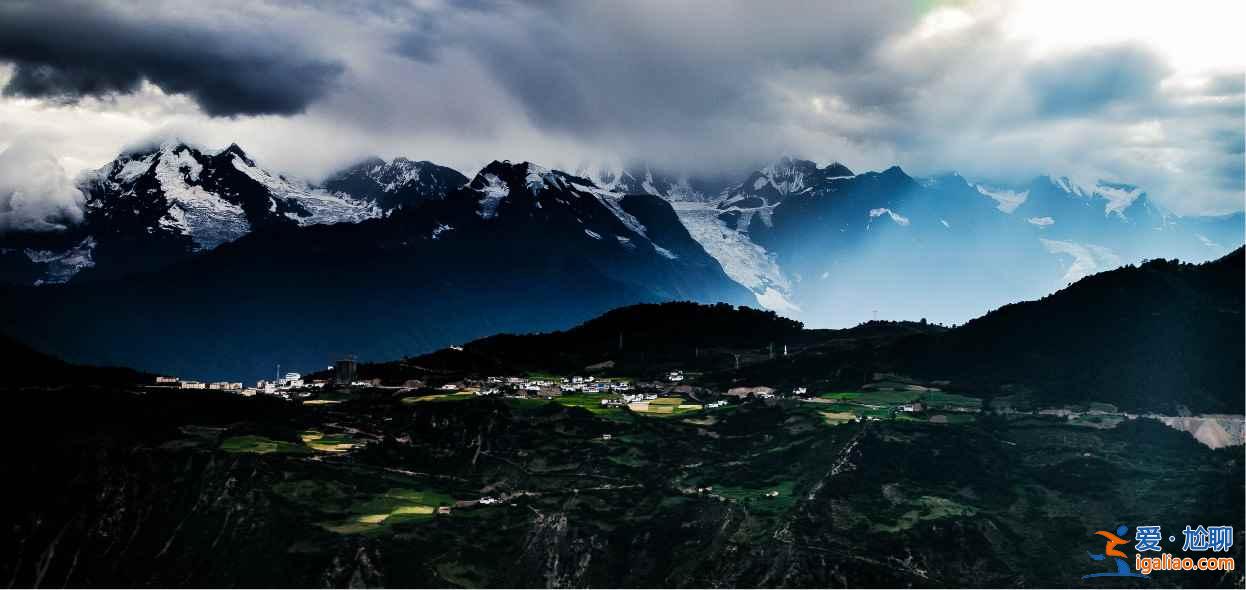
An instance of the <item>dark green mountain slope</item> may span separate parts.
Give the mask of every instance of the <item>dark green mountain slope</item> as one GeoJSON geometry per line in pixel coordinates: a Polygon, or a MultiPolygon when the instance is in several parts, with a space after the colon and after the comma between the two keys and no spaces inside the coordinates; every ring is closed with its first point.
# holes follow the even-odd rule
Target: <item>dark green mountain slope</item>
{"type": "Polygon", "coordinates": [[[914,338],[893,348],[897,364],[923,376],[953,380],[979,391],[1011,384],[1046,402],[1104,401],[1129,409],[1176,413],[1181,405],[1195,412],[1243,413],[1244,390],[1243,248],[1223,258],[1199,265],[1156,260],[1091,276],[1043,299],[1005,306],[942,335],[914,338]]]}

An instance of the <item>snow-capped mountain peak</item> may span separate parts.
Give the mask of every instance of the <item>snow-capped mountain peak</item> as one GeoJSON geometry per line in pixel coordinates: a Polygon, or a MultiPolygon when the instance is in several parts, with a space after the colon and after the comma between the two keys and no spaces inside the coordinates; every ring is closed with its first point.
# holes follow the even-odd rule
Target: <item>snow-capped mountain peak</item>
{"type": "Polygon", "coordinates": [[[695,178],[685,173],[669,173],[644,162],[625,166],[608,164],[584,165],[576,169],[575,175],[590,180],[597,186],[603,189],[623,194],[649,194],[661,197],[669,202],[705,202],[717,199],[725,182],[709,178],[695,178]]]}
{"type": "Polygon", "coordinates": [[[320,185],[328,192],[372,203],[386,211],[414,203],[423,199],[442,199],[452,190],[466,184],[468,179],[455,170],[426,161],[416,161],[403,157],[398,157],[388,162],[380,158],[372,157],[331,175],[320,185]]]}
{"type": "Polygon", "coordinates": [[[153,270],[192,253],[210,250],[260,228],[362,221],[382,215],[385,208],[373,202],[319,189],[303,181],[268,171],[235,143],[215,152],[176,139],[126,149],[108,164],[79,176],[78,186],[86,198],[83,222],[61,237],[59,246],[28,249],[27,258],[45,269],[40,282],[65,282],[87,267],[98,277],[113,277],[132,272],[153,270]]]}
{"type": "Polygon", "coordinates": [[[261,167],[236,143],[214,153],[177,141],[166,141],[158,147],[125,153],[87,177],[85,181],[89,210],[106,211],[109,217],[127,216],[144,218],[153,231],[163,230],[185,235],[193,241],[196,249],[209,249],[242,236],[258,226],[293,222],[302,225],[356,221],[377,216],[382,212],[373,205],[348,197],[317,190],[304,182],[273,174],[261,167]]]}
{"type": "Polygon", "coordinates": [[[643,242],[650,243],[657,253],[667,258],[677,258],[676,254],[652,241],[647,226],[625,208],[626,194],[602,188],[590,179],[526,162],[494,161],[481,170],[467,186],[477,203],[476,213],[486,222],[503,222],[513,218],[572,219],[583,228],[582,234],[596,241],[613,236],[619,245],[630,250],[643,242]]]}

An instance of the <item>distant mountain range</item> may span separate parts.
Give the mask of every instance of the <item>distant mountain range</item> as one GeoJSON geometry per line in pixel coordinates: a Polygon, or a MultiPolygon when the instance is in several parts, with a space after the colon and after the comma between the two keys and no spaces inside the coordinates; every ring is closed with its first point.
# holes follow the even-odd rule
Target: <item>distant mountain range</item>
{"type": "Polygon", "coordinates": [[[710,179],[682,177],[647,165],[562,172],[527,163],[494,162],[471,177],[426,161],[368,159],[314,184],[267,171],[235,144],[214,154],[180,142],[127,151],[79,182],[87,204],[83,223],[62,232],[12,232],[0,237],[0,281],[13,301],[3,325],[42,348],[78,362],[130,365],[152,370],[209,372],[203,377],[266,375],[268,363],[315,367],[347,352],[374,358],[412,354],[494,332],[558,326],[628,303],[682,299],[754,304],[818,326],[847,326],[878,317],[959,321],[1011,302],[1041,296],[1096,271],[1160,256],[1201,262],[1222,255],[1243,242],[1243,215],[1191,219],[1166,212],[1137,187],[1104,181],[1085,188],[1063,178],[1040,177],[1023,186],[987,186],[953,174],[913,179],[898,167],[858,174],[837,163],[826,166],[787,157],[754,171],[710,179]],[[151,332],[158,342],[183,334],[163,350],[119,336],[151,332]],[[230,349],[255,335],[246,353],[230,349]],[[183,353],[187,341],[211,340],[183,353]]]}
{"type": "Polygon", "coordinates": [[[11,288],[2,294],[7,311],[2,330],[32,345],[73,361],[142,367],[191,377],[249,379],[269,375],[278,363],[293,369],[315,369],[347,353],[367,358],[387,358],[434,349],[498,331],[548,329],[582,320],[627,303],[681,299],[748,303],[752,299],[686,231],[668,203],[653,195],[624,195],[603,190],[584,179],[525,163],[493,162],[467,183],[438,198],[416,199],[381,216],[354,223],[304,226],[280,221],[159,269],[106,281],[79,281],[36,288],[11,288]]]}

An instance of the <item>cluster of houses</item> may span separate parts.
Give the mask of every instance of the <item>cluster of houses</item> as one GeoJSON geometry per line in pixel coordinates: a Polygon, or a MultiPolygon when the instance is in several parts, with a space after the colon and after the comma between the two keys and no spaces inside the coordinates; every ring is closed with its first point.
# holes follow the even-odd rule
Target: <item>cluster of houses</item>
{"type": "Polygon", "coordinates": [[[293,391],[300,390],[323,389],[328,383],[324,380],[304,380],[301,374],[294,372],[289,372],[279,379],[258,381],[253,393],[261,393],[289,398],[293,397],[293,391]]]}
{"type": "Polygon", "coordinates": [[[184,380],[174,376],[157,376],[155,380],[155,386],[160,387],[183,389],[212,390],[240,391],[244,389],[242,382],[228,382],[224,381],[216,382],[203,382],[195,380],[184,380]]]}
{"type": "MultiPolygon", "coordinates": [[[[485,383],[474,392],[479,396],[498,395],[538,395],[551,396],[555,394],[578,393],[603,393],[629,391],[633,388],[630,382],[622,380],[599,380],[591,376],[583,377],[579,376],[565,377],[557,380],[545,378],[505,377],[486,377],[485,383]]],[[[448,391],[459,391],[467,389],[456,383],[448,383],[439,388],[448,391]]]]}
{"type": "Polygon", "coordinates": [[[309,393],[310,390],[324,388],[327,382],[321,380],[304,380],[301,374],[291,372],[278,379],[258,381],[255,387],[244,387],[243,383],[222,381],[216,382],[203,382],[195,380],[181,379],[175,376],[156,376],[155,381],[155,387],[197,390],[215,390],[236,392],[244,396],[253,396],[259,393],[292,399],[296,396],[296,392],[309,393]]]}
{"type": "MultiPolygon", "coordinates": [[[[614,394],[601,398],[600,405],[611,407],[629,407],[640,410],[659,397],[658,392],[685,381],[684,371],[675,370],[664,373],[665,381],[635,383],[625,380],[589,376],[543,377],[490,376],[483,379],[470,379],[461,383],[446,383],[438,387],[440,391],[470,393],[477,396],[538,397],[552,398],[561,395],[578,393],[601,394],[614,394]]],[[[156,377],[155,387],[233,391],[245,396],[253,396],[259,394],[272,395],[291,400],[310,396],[316,390],[325,388],[330,383],[320,379],[310,380],[295,372],[290,372],[277,379],[258,381],[254,387],[245,387],[239,382],[213,382],[209,383],[166,376],[156,377]]],[[[378,386],[378,382],[361,382],[356,380],[353,360],[346,360],[334,366],[333,385],[378,386]]],[[[763,399],[779,397],[774,389],[767,387],[734,388],[726,395],[739,397],[750,395],[763,399]]],[[[727,400],[718,400],[703,405],[707,410],[727,406],[727,400]]],[[[790,392],[796,396],[806,396],[806,387],[797,387],[790,392]]],[[[409,380],[404,387],[423,387],[423,382],[409,380]]]]}
{"type": "Polygon", "coordinates": [[[658,393],[640,393],[628,394],[624,393],[621,397],[611,398],[604,398],[600,401],[600,405],[609,407],[630,405],[634,403],[656,400],[658,397],[658,393]]]}

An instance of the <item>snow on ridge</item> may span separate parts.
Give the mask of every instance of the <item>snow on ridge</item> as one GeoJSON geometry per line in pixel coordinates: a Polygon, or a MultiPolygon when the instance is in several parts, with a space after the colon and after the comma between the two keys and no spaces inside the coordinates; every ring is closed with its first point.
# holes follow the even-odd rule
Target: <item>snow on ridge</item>
{"type": "Polygon", "coordinates": [[[869,217],[872,219],[880,217],[885,214],[895,223],[901,226],[910,226],[910,220],[906,217],[894,212],[888,208],[876,208],[870,210],[869,217]]]}
{"type": "MultiPolygon", "coordinates": [[[[230,161],[235,168],[266,188],[274,198],[297,202],[312,215],[302,216],[289,212],[285,216],[302,225],[330,224],[346,222],[354,223],[381,216],[383,211],[374,204],[360,201],[351,197],[318,189],[313,189],[301,183],[292,182],[281,176],[274,176],[266,170],[252,164],[235,153],[230,161]]],[[[275,209],[275,203],[270,203],[270,210],[275,209]]]]}
{"type": "MultiPolygon", "coordinates": [[[[616,191],[625,184],[625,179],[635,179],[628,170],[620,166],[612,164],[596,163],[598,164],[582,164],[575,169],[573,176],[587,180],[595,186],[604,190],[616,191]]],[[[583,184],[572,182],[578,186],[583,184]]]]}
{"type": "Polygon", "coordinates": [[[784,313],[793,314],[800,312],[800,308],[789,299],[792,287],[791,283],[776,262],[773,255],[755,243],[744,233],[726,225],[718,216],[720,212],[712,203],[690,201],[672,202],[672,207],[689,233],[711,257],[717,261],[730,279],[750,290],[761,307],[784,313]]]}
{"type": "MultiPolygon", "coordinates": [[[[525,162],[525,185],[536,197],[545,187],[552,187],[595,199],[631,232],[652,243],[645,226],[635,217],[623,209],[620,202],[624,195],[620,193],[598,187],[592,180],[567,174],[563,172],[546,168],[529,162],[525,162]]],[[[480,214],[483,219],[495,218],[498,204],[510,194],[510,188],[504,180],[491,173],[487,173],[482,177],[486,185],[477,191],[483,193],[480,214]]],[[[666,252],[667,257],[673,257],[674,253],[666,252]]],[[[586,229],[591,236],[596,233],[586,229]]],[[[661,248],[656,243],[654,248],[661,248]]],[[[541,207],[538,200],[536,206],[541,207]]]]}
{"type": "Polygon", "coordinates": [[[23,252],[31,262],[47,264],[48,270],[44,279],[37,280],[34,284],[38,286],[44,284],[59,284],[67,282],[80,271],[95,266],[93,255],[97,243],[94,237],[88,236],[76,245],[62,252],[28,249],[23,252]]]}
{"type": "Polygon", "coordinates": [[[681,201],[701,201],[712,200],[711,197],[692,187],[690,179],[682,174],[659,177],[662,173],[656,173],[647,165],[638,166],[630,169],[619,164],[583,164],[576,168],[575,176],[589,180],[595,187],[612,192],[634,192],[634,187],[645,193],[661,197],[670,202],[681,201]]]}
{"type": "Polygon", "coordinates": [[[1052,183],[1059,188],[1067,193],[1081,197],[1085,197],[1090,195],[1092,191],[1088,191],[1080,185],[1076,183],[1067,176],[1062,176],[1056,179],[1052,179],[1052,183]]]}
{"type": "Polygon", "coordinates": [[[1040,238],[1040,242],[1049,253],[1068,256],[1072,259],[1062,279],[1067,283],[1071,283],[1098,272],[1115,268],[1120,266],[1121,260],[1117,254],[1108,248],[1091,244],[1080,244],[1075,242],[1044,239],[1040,238]]]}
{"type": "Polygon", "coordinates": [[[136,159],[128,159],[125,163],[113,176],[120,182],[130,182],[142,175],[150,169],[153,160],[158,154],[149,154],[144,157],[136,159]]]}
{"type": "Polygon", "coordinates": [[[1029,194],[1028,190],[1019,192],[1006,189],[998,189],[992,188],[979,184],[975,184],[974,187],[979,193],[996,201],[998,210],[1007,213],[1011,213],[1018,207],[1027,200],[1029,194]]]}
{"type": "Polygon", "coordinates": [[[509,194],[510,190],[509,186],[500,178],[494,174],[490,173],[486,173],[482,177],[486,184],[478,191],[482,193],[482,197],[478,213],[482,219],[492,219],[496,217],[498,207],[503,199],[509,194]]]}
{"type": "Polygon", "coordinates": [[[604,206],[626,227],[631,231],[647,239],[647,228],[636,218],[624,210],[619,202],[625,196],[619,193],[605,190],[596,187],[592,187],[575,184],[579,189],[592,195],[604,206]]]}
{"type": "MultiPolygon", "coordinates": [[[[782,195],[788,195],[798,193],[807,187],[805,172],[798,167],[798,163],[803,161],[788,157],[783,157],[758,171],[760,176],[754,183],[753,189],[757,190],[769,183],[782,195]]],[[[816,163],[813,168],[817,170],[816,163]]]]}
{"type": "Polygon", "coordinates": [[[669,250],[655,243],[651,242],[656,252],[662,256],[669,259],[674,260],[678,259],[678,256],[669,250]]]}
{"type": "Polygon", "coordinates": [[[548,169],[530,162],[525,162],[527,173],[525,179],[526,186],[532,192],[534,196],[539,195],[540,191],[545,188],[546,183],[557,183],[558,178],[548,169]]]}
{"type": "Polygon", "coordinates": [[[411,183],[417,181],[423,181],[422,176],[424,171],[424,167],[421,163],[411,161],[405,158],[395,158],[392,162],[388,164],[389,168],[399,170],[392,181],[382,184],[380,183],[384,192],[390,193],[411,183]]]}
{"type": "Polygon", "coordinates": [[[1108,201],[1105,207],[1105,214],[1115,213],[1122,216],[1125,209],[1132,205],[1135,200],[1145,193],[1137,187],[1099,181],[1094,188],[1094,195],[1101,197],[1108,201]]]}
{"type": "Polygon", "coordinates": [[[250,231],[250,225],[240,207],[204,190],[201,186],[188,184],[187,177],[196,180],[203,167],[193,158],[188,149],[178,150],[175,158],[160,157],[155,167],[155,175],[171,208],[160,221],[162,226],[188,234],[199,250],[211,249],[223,243],[238,239],[250,231]],[[183,177],[183,166],[188,170],[183,177]]]}

